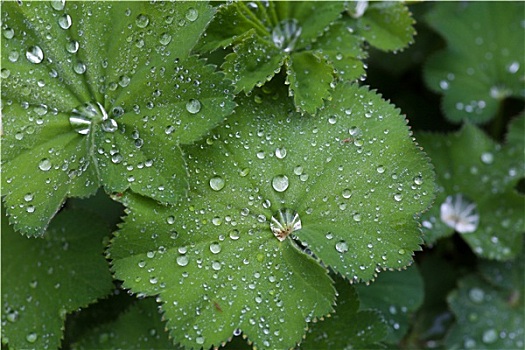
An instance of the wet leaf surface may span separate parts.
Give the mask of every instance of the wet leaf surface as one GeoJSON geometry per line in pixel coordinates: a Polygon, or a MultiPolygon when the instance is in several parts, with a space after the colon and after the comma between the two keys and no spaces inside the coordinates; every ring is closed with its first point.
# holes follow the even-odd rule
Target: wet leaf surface
{"type": "Polygon", "coordinates": [[[7,34],[2,42],[2,74],[3,130],[2,165],[4,170],[2,186],[10,222],[19,230],[29,235],[40,235],[67,197],[83,197],[93,194],[100,185],[109,193],[131,190],[165,203],[177,201],[187,190],[187,175],[179,144],[193,142],[222,121],[233,109],[228,83],[210,66],[190,55],[190,51],[211,18],[213,11],[207,4],[200,2],[169,3],[121,2],[108,3],[66,2],[50,2],[7,3],[2,8],[2,22],[7,34]]]}
{"type": "MultiPolygon", "coordinates": [[[[523,175],[523,149],[510,144],[502,146],[496,143],[475,126],[467,124],[459,131],[448,135],[430,134],[419,134],[418,138],[431,158],[436,170],[439,187],[435,205],[423,217],[423,227],[426,241],[431,243],[442,237],[449,236],[456,230],[477,255],[488,258],[502,260],[515,257],[521,248],[525,223],[523,218],[524,204],[523,195],[516,192],[515,186],[523,175]]],[[[519,120],[515,123],[519,130],[519,120]]],[[[511,131],[512,136],[518,131],[511,131]]]]}
{"type": "Polygon", "coordinates": [[[160,296],[171,333],[175,340],[187,346],[217,346],[240,330],[259,348],[287,348],[300,341],[307,323],[330,312],[335,295],[331,280],[319,260],[350,280],[370,280],[381,269],[406,267],[411,261],[413,251],[419,249],[421,238],[414,216],[427,208],[433,197],[433,174],[424,155],[415,145],[404,120],[394,108],[374,93],[347,83],[336,89],[334,102],[315,118],[300,116],[289,99],[283,98],[282,90],[262,90],[249,97],[239,98],[237,112],[202,143],[186,148],[191,182],[189,200],[171,207],[165,207],[135,195],[126,195],[122,200],[129,213],[110,250],[115,276],[134,292],[160,296]]]}
{"type": "Polygon", "coordinates": [[[57,215],[42,238],[27,238],[14,231],[9,225],[2,207],[2,342],[14,349],[57,349],[61,343],[64,321],[67,314],[108,295],[114,287],[107,263],[103,256],[103,239],[109,236],[110,232],[109,228],[100,223],[99,218],[84,210],[66,210],[57,215]]]}
{"type": "Polygon", "coordinates": [[[497,2],[473,2],[468,4],[448,2],[435,4],[433,11],[427,15],[427,22],[447,40],[448,48],[438,52],[429,59],[424,70],[424,77],[429,88],[443,94],[442,109],[446,117],[453,122],[469,121],[475,123],[485,123],[496,115],[503,99],[508,97],[525,98],[525,90],[523,86],[524,69],[523,65],[525,33],[523,29],[523,18],[524,4],[520,2],[505,3],[497,2]]]}

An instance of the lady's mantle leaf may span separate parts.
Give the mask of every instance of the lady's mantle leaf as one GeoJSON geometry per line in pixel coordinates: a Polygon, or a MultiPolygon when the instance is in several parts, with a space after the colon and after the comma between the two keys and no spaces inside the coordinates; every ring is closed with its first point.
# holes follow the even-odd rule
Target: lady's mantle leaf
{"type": "Polygon", "coordinates": [[[341,278],[336,278],[336,288],[338,291],[338,301],[335,313],[323,321],[315,324],[309,330],[305,341],[301,345],[301,349],[365,349],[384,348],[379,342],[383,341],[388,332],[387,326],[380,313],[374,310],[365,310],[359,311],[359,307],[360,301],[355,289],[345,280],[341,278]]]}
{"type": "Polygon", "coordinates": [[[357,35],[362,37],[373,46],[384,51],[394,51],[403,49],[413,42],[413,38],[416,33],[413,26],[415,22],[407,6],[401,2],[396,2],[388,1],[382,2],[354,1],[347,4],[349,14],[346,23],[355,31],[357,35]]]}
{"type": "Polygon", "coordinates": [[[513,189],[523,174],[523,151],[509,152],[516,147],[511,144],[502,147],[494,142],[475,126],[468,124],[458,132],[448,135],[420,134],[419,139],[429,154],[437,170],[437,177],[439,188],[436,204],[422,219],[427,242],[433,242],[441,237],[450,235],[456,230],[477,254],[487,258],[502,260],[512,258],[520,251],[525,222],[523,216],[525,205],[523,197],[513,189]],[[518,152],[518,158],[508,158],[511,153],[515,157],[518,152]]]}
{"type": "Polygon", "coordinates": [[[2,103],[3,107],[2,188],[11,222],[17,229],[31,235],[41,234],[66,197],[91,195],[102,184],[109,193],[128,189],[163,202],[174,202],[187,190],[185,165],[178,144],[194,142],[232,111],[233,105],[226,83],[208,66],[188,54],[212,16],[212,9],[203,2],[162,3],[130,2],[59,2],[8,2],[2,5],[2,103]]]}
{"type": "Polygon", "coordinates": [[[445,114],[448,119],[455,122],[466,120],[476,123],[483,123],[494,117],[503,99],[509,97],[525,98],[523,57],[525,56],[525,33],[523,26],[524,2],[472,2],[468,3],[448,2],[446,3],[436,3],[434,8],[427,18],[429,24],[446,38],[448,49],[437,53],[429,59],[424,71],[428,86],[436,91],[444,94],[442,105],[445,114]]]}
{"type": "Polygon", "coordinates": [[[525,342],[523,309],[524,305],[523,287],[524,281],[524,264],[523,253],[513,262],[483,262],[481,266],[484,279],[476,275],[470,275],[459,281],[458,289],[449,294],[448,299],[450,306],[456,317],[456,323],[449,332],[446,341],[446,348],[506,349],[520,349],[524,347],[525,342]]]}
{"type": "Polygon", "coordinates": [[[315,119],[298,115],[282,90],[272,90],[269,85],[251,97],[241,98],[236,113],[205,142],[187,149],[191,184],[189,200],[169,208],[131,194],[122,199],[130,211],[110,250],[116,277],[123,280],[126,288],[149,295],[159,294],[174,339],[188,346],[218,346],[239,329],[260,348],[287,348],[300,341],[307,321],[330,312],[335,293],[326,270],[315,258],[319,259],[343,276],[355,280],[370,280],[380,269],[404,267],[410,263],[412,252],[418,249],[421,240],[414,216],[427,208],[433,196],[433,175],[426,157],[414,144],[404,120],[392,106],[365,88],[344,84],[335,89],[334,100],[315,119]]]}
{"type": "MultiPolygon", "coordinates": [[[[294,98],[298,110],[312,114],[323,105],[323,100],[329,98],[334,69],[332,64],[312,50],[312,45],[339,17],[344,8],[341,2],[257,2],[235,2],[219,7],[218,12],[208,29],[200,44],[200,50],[211,50],[232,45],[234,52],[228,55],[222,67],[228,78],[232,79],[238,91],[250,92],[255,86],[261,86],[279,72],[284,64],[291,84],[290,93],[294,98]]],[[[349,53],[344,52],[346,58],[349,53]]]]}
{"type": "Polygon", "coordinates": [[[109,229],[100,223],[99,218],[81,210],[66,210],[56,216],[42,239],[30,239],[17,233],[9,226],[2,207],[2,343],[7,344],[14,349],[33,349],[59,348],[66,314],[109,294],[113,286],[107,263],[104,258],[102,240],[110,234],[109,229]]]}
{"type": "Polygon", "coordinates": [[[174,347],[165,330],[165,322],[161,322],[161,316],[158,310],[158,306],[153,298],[149,298],[139,300],[134,304],[114,322],[103,324],[90,331],[85,335],[76,343],[72,345],[72,349],[78,350],[83,349],[169,349],[174,347]]]}
{"type": "Polygon", "coordinates": [[[361,302],[361,309],[374,308],[380,311],[387,322],[389,326],[385,342],[393,344],[397,344],[405,335],[409,328],[411,314],[420,307],[423,302],[424,291],[423,290],[423,281],[416,266],[411,266],[407,270],[401,271],[385,272],[379,275],[376,281],[368,286],[361,284],[355,285],[361,302]]]}

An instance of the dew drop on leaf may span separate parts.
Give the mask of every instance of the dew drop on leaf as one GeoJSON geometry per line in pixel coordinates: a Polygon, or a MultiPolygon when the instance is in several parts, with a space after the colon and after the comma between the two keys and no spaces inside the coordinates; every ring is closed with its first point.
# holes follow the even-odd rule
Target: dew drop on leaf
{"type": "Polygon", "coordinates": [[[159,41],[161,45],[167,45],[171,42],[172,38],[172,36],[168,33],[164,33],[162,34],[161,35],[159,41]]]}
{"type": "Polygon", "coordinates": [[[279,176],[275,176],[272,180],[272,186],[275,191],[280,192],[285,192],[289,185],[289,181],[287,176],[285,175],[277,175],[279,176]]]}
{"type": "Polygon", "coordinates": [[[275,155],[278,159],[282,159],[286,157],[287,152],[285,148],[277,148],[275,151],[275,155]]]}
{"type": "Polygon", "coordinates": [[[68,14],[64,14],[64,15],[59,17],[58,20],[59,27],[65,30],[70,28],[72,24],[72,20],[70,15],[68,14]]]}
{"type": "Polygon", "coordinates": [[[6,29],[2,31],[4,38],[8,39],[12,39],[14,36],[14,30],[11,28],[6,28],[6,29]]]}
{"type": "Polygon", "coordinates": [[[195,99],[191,99],[187,102],[186,107],[187,111],[192,114],[194,114],[198,113],[201,109],[201,103],[199,100],[195,99]]]}
{"type": "Polygon", "coordinates": [[[347,245],[346,241],[340,241],[336,243],[335,247],[338,252],[343,253],[347,252],[348,250],[348,243],[347,245]]]}
{"type": "Polygon", "coordinates": [[[199,15],[198,11],[194,8],[189,8],[185,16],[188,21],[193,22],[197,19],[199,15]]]}
{"type": "Polygon", "coordinates": [[[52,165],[51,162],[48,158],[45,158],[41,160],[39,164],[39,169],[43,171],[48,171],[50,170],[52,165]]]}
{"type": "Polygon", "coordinates": [[[44,54],[42,50],[39,46],[35,45],[36,46],[31,46],[26,52],[26,58],[27,58],[29,62],[36,64],[41,63],[44,57],[44,54]]]}
{"type": "Polygon", "coordinates": [[[494,155],[492,153],[488,152],[483,152],[481,156],[481,161],[486,164],[488,165],[493,163],[494,159],[494,155]]]}
{"type": "Polygon", "coordinates": [[[34,332],[30,332],[32,333],[27,334],[26,338],[27,342],[31,343],[35,343],[38,338],[38,335],[34,332]]]}
{"type": "Polygon", "coordinates": [[[484,301],[485,293],[482,289],[475,287],[469,290],[469,297],[473,303],[481,303],[484,301]]]}
{"type": "Polygon", "coordinates": [[[141,14],[137,16],[136,21],[136,25],[140,28],[144,28],[148,26],[149,22],[149,18],[147,15],[141,14]]]}
{"type": "Polygon", "coordinates": [[[225,184],[225,180],[218,176],[215,177],[211,178],[209,182],[211,189],[215,191],[219,191],[224,188],[225,184]]]}
{"type": "Polygon", "coordinates": [[[183,267],[187,265],[188,265],[189,260],[187,256],[186,255],[182,255],[177,257],[176,261],[178,265],[183,267]]]}
{"type": "Polygon", "coordinates": [[[491,328],[483,332],[482,339],[483,342],[487,344],[494,343],[498,339],[498,335],[495,329],[491,328]]]}
{"type": "Polygon", "coordinates": [[[51,6],[54,10],[59,11],[63,10],[65,6],[65,0],[51,0],[50,3],[51,6]]]}
{"type": "Polygon", "coordinates": [[[350,189],[344,189],[342,193],[343,198],[348,199],[352,196],[352,193],[350,189]]]}
{"type": "Polygon", "coordinates": [[[82,62],[78,62],[73,66],[73,70],[78,74],[84,74],[86,72],[87,68],[87,66],[82,62]]]}
{"type": "Polygon", "coordinates": [[[221,247],[219,243],[215,242],[211,244],[209,248],[210,250],[213,254],[217,254],[220,253],[221,249],[221,247]]]}

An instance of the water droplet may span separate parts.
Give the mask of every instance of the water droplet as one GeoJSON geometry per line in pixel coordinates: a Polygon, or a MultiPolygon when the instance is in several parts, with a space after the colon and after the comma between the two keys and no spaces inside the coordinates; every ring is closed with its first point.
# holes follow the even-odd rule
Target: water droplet
{"type": "Polygon", "coordinates": [[[106,119],[106,120],[102,122],[101,126],[104,131],[107,132],[113,133],[114,132],[118,129],[118,125],[116,121],[115,120],[110,118],[111,119],[106,119]]]}
{"type": "Polygon", "coordinates": [[[35,343],[38,338],[38,335],[34,332],[30,332],[32,333],[29,333],[26,337],[27,342],[31,343],[35,343]]]}
{"type": "Polygon", "coordinates": [[[381,165],[376,168],[376,169],[379,174],[381,174],[385,172],[385,168],[381,165]]]}
{"type": "Polygon", "coordinates": [[[46,158],[45,158],[41,160],[39,164],[39,169],[43,171],[48,171],[50,170],[52,165],[50,160],[46,158]]]}
{"type": "Polygon", "coordinates": [[[221,249],[221,247],[219,243],[215,242],[211,244],[209,248],[210,250],[213,254],[217,254],[220,253],[221,249]]]}
{"type": "Polygon", "coordinates": [[[353,215],[353,220],[357,222],[360,222],[361,220],[361,215],[358,213],[357,213],[353,215]]]}
{"type": "Polygon", "coordinates": [[[8,312],[6,317],[8,321],[13,323],[17,321],[19,316],[19,312],[18,312],[14,310],[8,312]]]}
{"type": "Polygon", "coordinates": [[[64,9],[65,5],[65,0],[51,0],[50,3],[51,7],[56,10],[58,11],[62,11],[64,9]]]}
{"type": "Polygon", "coordinates": [[[116,153],[112,155],[111,160],[114,164],[118,164],[122,162],[123,158],[123,157],[120,153],[116,153]]]}
{"type": "Polygon", "coordinates": [[[68,14],[64,14],[58,18],[58,23],[61,28],[65,30],[70,28],[72,24],[71,16],[68,14]]]}
{"type": "Polygon", "coordinates": [[[415,176],[413,180],[416,185],[422,185],[423,183],[423,178],[420,176],[415,176]]]}
{"type": "Polygon", "coordinates": [[[87,67],[84,63],[79,61],[73,66],[73,70],[78,74],[84,74],[86,72],[87,68],[87,67]]]}
{"type": "Polygon", "coordinates": [[[195,340],[197,344],[204,344],[205,338],[202,336],[197,336],[195,340]]]}
{"type": "Polygon", "coordinates": [[[169,225],[170,225],[174,224],[175,220],[175,217],[173,216],[168,216],[168,218],[166,220],[169,225]]]}
{"type": "Polygon", "coordinates": [[[26,52],[26,57],[29,62],[36,64],[41,63],[44,57],[44,54],[42,50],[39,46],[35,45],[36,46],[31,46],[26,52]]]}
{"type": "Polygon", "coordinates": [[[199,15],[197,10],[196,9],[191,7],[192,8],[189,8],[185,16],[188,21],[193,22],[197,19],[199,15]]]}
{"type": "Polygon", "coordinates": [[[285,52],[290,52],[293,50],[296,43],[301,33],[302,29],[298,24],[298,21],[295,19],[287,19],[282,21],[276,26],[274,28],[272,32],[272,40],[276,47],[283,50],[285,52]]]}
{"type": "Polygon", "coordinates": [[[3,68],[2,68],[0,72],[0,78],[5,79],[7,79],[10,75],[10,70],[3,68]]]}
{"type": "Polygon", "coordinates": [[[492,153],[488,152],[483,152],[481,156],[481,161],[486,164],[488,165],[493,163],[494,159],[494,155],[492,153]]]}
{"type": "Polygon", "coordinates": [[[136,25],[140,28],[144,28],[148,26],[149,22],[149,18],[147,15],[141,14],[136,17],[136,25]]]}
{"type": "Polygon", "coordinates": [[[151,277],[149,280],[150,283],[152,284],[156,284],[158,283],[158,279],[155,277],[151,277]]]}
{"type": "Polygon", "coordinates": [[[239,230],[235,229],[233,229],[232,231],[231,229],[229,236],[232,240],[236,240],[240,238],[239,230]]]}
{"type": "Polygon", "coordinates": [[[215,191],[219,191],[224,188],[225,184],[225,182],[221,177],[217,176],[212,178],[211,178],[209,182],[211,188],[215,191]]]}
{"type": "Polygon", "coordinates": [[[302,228],[302,223],[298,213],[291,209],[283,208],[285,209],[281,209],[273,215],[270,221],[270,228],[272,232],[279,241],[283,241],[290,233],[298,231],[302,228]]]}
{"type": "Polygon", "coordinates": [[[343,198],[348,199],[352,196],[352,193],[350,189],[344,189],[342,193],[343,198]]]}
{"type": "Polygon", "coordinates": [[[469,298],[475,303],[481,303],[484,301],[485,293],[482,289],[475,287],[469,290],[469,298]]]}
{"type": "Polygon", "coordinates": [[[198,113],[201,109],[201,103],[199,100],[195,99],[191,99],[187,102],[186,107],[187,111],[192,114],[194,114],[198,113]]]}
{"type": "Polygon", "coordinates": [[[272,186],[275,191],[279,192],[283,192],[287,189],[289,184],[288,177],[285,175],[277,175],[279,176],[275,176],[272,180],[272,186]]]}
{"type": "Polygon", "coordinates": [[[6,28],[2,31],[3,35],[6,39],[12,39],[14,36],[14,31],[13,29],[8,27],[9,28],[6,28]]]}
{"type": "Polygon", "coordinates": [[[34,196],[32,193],[26,193],[28,194],[24,195],[24,200],[27,202],[29,202],[33,200],[34,196]]]}
{"type": "Polygon", "coordinates": [[[443,222],[450,227],[454,228],[458,233],[467,233],[474,232],[478,226],[480,217],[477,211],[477,205],[467,199],[461,194],[456,194],[454,195],[447,196],[446,200],[440,205],[440,217],[443,222]]]}
{"type": "Polygon", "coordinates": [[[87,135],[90,131],[92,123],[98,121],[106,120],[108,117],[106,112],[100,103],[86,103],[74,109],[71,113],[69,120],[70,124],[74,130],[78,133],[83,135],[87,135]]]}
{"type": "Polygon", "coordinates": [[[496,342],[497,338],[498,340],[498,335],[496,331],[496,330],[491,328],[483,332],[482,339],[483,342],[488,344],[496,342]]]}
{"type": "Polygon", "coordinates": [[[178,265],[183,267],[187,265],[188,265],[189,260],[187,256],[186,255],[182,255],[177,257],[176,261],[178,265]]]}
{"type": "Polygon", "coordinates": [[[240,176],[243,177],[247,176],[249,174],[250,170],[249,168],[244,168],[240,170],[239,173],[240,176]]]}
{"type": "Polygon", "coordinates": [[[328,122],[333,125],[334,124],[337,122],[337,118],[334,114],[334,116],[329,117],[328,122]]]}
{"type": "Polygon", "coordinates": [[[402,195],[398,193],[393,196],[393,197],[395,201],[400,202],[402,199],[402,195]]]}
{"type": "Polygon", "coordinates": [[[342,240],[342,241],[337,242],[335,246],[336,250],[341,253],[344,253],[348,251],[348,243],[347,245],[346,241],[342,240]]]}
{"type": "Polygon", "coordinates": [[[162,34],[161,35],[159,41],[161,45],[167,45],[171,42],[172,38],[172,36],[168,33],[164,33],[162,34]]]}
{"type": "Polygon", "coordinates": [[[286,157],[287,151],[284,147],[282,148],[277,148],[275,151],[275,155],[278,159],[282,159],[286,157]]]}
{"type": "Polygon", "coordinates": [[[519,62],[515,61],[508,65],[507,70],[509,73],[514,74],[519,70],[520,66],[519,62]]]}
{"type": "Polygon", "coordinates": [[[35,207],[33,205],[29,205],[26,209],[27,213],[33,213],[35,211],[35,207]]]}
{"type": "Polygon", "coordinates": [[[74,40],[70,40],[66,45],[66,49],[68,52],[73,54],[77,52],[79,48],[79,44],[78,41],[74,40]]]}

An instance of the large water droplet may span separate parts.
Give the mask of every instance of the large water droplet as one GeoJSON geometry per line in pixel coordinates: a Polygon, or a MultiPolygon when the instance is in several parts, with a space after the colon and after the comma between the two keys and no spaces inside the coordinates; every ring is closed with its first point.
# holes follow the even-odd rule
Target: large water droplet
{"type": "Polygon", "coordinates": [[[220,253],[221,249],[221,247],[219,243],[215,242],[211,244],[209,248],[210,250],[213,254],[217,254],[220,253]]]}
{"type": "Polygon", "coordinates": [[[201,109],[201,103],[199,100],[195,99],[191,99],[187,102],[186,107],[187,111],[192,114],[194,114],[198,113],[201,109]]]}
{"type": "Polygon", "coordinates": [[[27,58],[29,62],[36,64],[41,63],[44,57],[44,54],[42,50],[39,46],[35,45],[36,46],[31,46],[26,52],[26,58],[27,58]]]}
{"type": "Polygon", "coordinates": [[[347,252],[348,250],[348,243],[347,245],[346,241],[340,241],[336,243],[335,247],[338,252],[343,253],[347,252]]]}
{"type": "Polygon", "coordinates": [[[78,41],[74,40],[72,40],[67,43],[66,44],[66,49],[68,52],[73,54],[77,52],[79,48],[79,44],[78,41]]]}
{"type": "Polygon", "coordinates": [[[277,148],[275,151],[275,155],[278,159],[282,159],[286,157],[287,151],[284,147],[280,148],[277,148]]]}
{"type": "Polygon", "coordinates": [[[283,192],[287,189],[289,185],[289,181],[287,176],[285,175],[277,175],[279,176],[275,176],[272,180],[272,186],[275,191],[279,192],[283,192]]]}
{"type": "Polygon", "coordinates": [[[15,33],[13,29],[8,27],[9,28],[5,28],[2,32],[3,36],[7,39],[11,39],[13,38],[15,33]]]}
{"type": "Polygon", "coordinates": [[[185,16],[188,21],[193,22],[199,17],[198,10],[194,9],[196,8],[190,7],[192,8],[189,8],[185,16]]]}
{"type": "Polygon", "coordinates": [[[276,47],[283,49],[284,52],[290,52],[293,50],[296,43],[301,33],[302,29],[298,24],[298,21],[295,19],[287,19],[282,21],[273,29],[272,34],[272,40],[276,47]]]}
{"type": "Polygon", "coordinates": [[[496,330],[492,328],[485,331],[484,332],[482,336],[482,340],[483,342],[488,344],[496,342],[497,338],[498,340],[498,335],[496,330]]]}
{"type": "Polygon", "coordinates": [[[182,255],[177,257],[176,261],[178,265],[183,267],[187,265],[188,265],[189,260],[187,256],[186,255],[182,255]]]}
{"type": "Polygon", "coordinates": [[[65,30],[70,28],[72,24],[72,20],[70,15],[68,14],[64,14],[58,18],[58,23],[61,28],[65,30]]]}
{"type": "Polygon", "coordinates": [[[481,303],[484,301],[485,293],[482,289],[475,287],[469,290],[469,298],[475,303],[481,303]]]}
{"type": "Polygon", "coordinates": [[[113,119],[110,118],[103,121],[101,125],[103,130],[106,132],[110,132],[111,133],[115,132],[118,128],[118,126],[117,122],[113,119]]]}
{"type": "Polygon", "coordinates": [[[171,42],[172,38],[172,36],[168,33],[164,33],[162,34],[161,35],[159,41],[161,45],[167,45],[171,42]]]}
{"type": "Polygon", "coordinates": [[[136,21],[136,25],[140,28],[144,28],[148,26],[149,22],[149,18],[147,15],[141,14],[137,16],[136,21]]]}
{"type": "Polygon", "coordinates": [[[440,207],[440,217],[443,222],[450,227],[455,229],[458,233],[467,233],[474,232],[478,226],[480,217],[477,211],[477,207],[476,203],[470,201],[461,194],[456,194],[447,197],[440,207]]]}
{"type": "Polygon", "coordinates": [[[65,6],[65,0],[51,0],[50,3],[51,7],[56,10],[59,11],[63,10],[65,6]]]}
{"type": "Polygon", "coordinates": [[[270,221],[270,228],[272,232],[278,240],[283,241],[290,233],[295,232],[301,229],[302,225],[301,220],[298,213],[291,209],[285,208],[281,209],[273,215],[270,221]]]}
{"type": "Polygon", "coordinates": [[[71,113],[69,120],[70,124],[75,131],[80,134],[86,135],[90,132],[92,123],[99,122],[108,118],[107,113],[99,102],[95,103],[86,103],[74,109],[71,113]]]}
{"type": "Polygon", "coordinates": [[[217,176],[216,176],[212,178],[211,178],[209,182],[211,188],[215,191],[219,191],[224,188],[225,184],[225,182],[221,177],[217,176]]]}
{"type": "Polygon", "coordinates": [[[52,165],[50,160],[46,158],[45,158],[41,160],[39,164],[39,169],[43,171],[48,171],[50,170],[52,165]]]}
{"type": "Polygon", "coordinates": [[[35,343],[38,338],[38,335],[34,332],[30,332],[32,333],[27,334],[26,339],[29,343],[35,343]]]}
{"type": "Polygon", "coordinates": [[[492,164],[494,160],[494,155],[492,153],[488,152],[483,152],[481,156],[481,161],[486,164],[492,164]]]}

